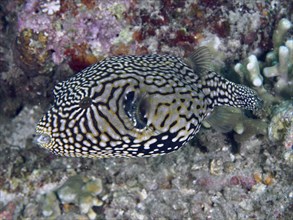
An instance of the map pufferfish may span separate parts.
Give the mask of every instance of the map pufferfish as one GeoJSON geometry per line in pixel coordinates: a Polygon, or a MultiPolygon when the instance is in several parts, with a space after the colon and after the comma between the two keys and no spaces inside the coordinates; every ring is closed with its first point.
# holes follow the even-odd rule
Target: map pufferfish
{"type": "Polygon", "coordinates": [[[59,155],[73,157],[103,158],[114,157],[147,157],[161,155],[177,150],[186,144],[199,131],[202,121],[211,113],[215,106],[225,105],[252,110],[260,109],[261,101],[253,90],[245,86],[236,84],[227,80],[212,70],[210,53],[206,47],[200,47],[186,60],[170,55],[160,55],[124,56],[110,57],[98,63],[88,67],[67,80],[56,85],[54,89],[54,102],[52,106],[37,124],[36,131],[38,135],[37,142],[40,146],[46,148],[59,155]]]}

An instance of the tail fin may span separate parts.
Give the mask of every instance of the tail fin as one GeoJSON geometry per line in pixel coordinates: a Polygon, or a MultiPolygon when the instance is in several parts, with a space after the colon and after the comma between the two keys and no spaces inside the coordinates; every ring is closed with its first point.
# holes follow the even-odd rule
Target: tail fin
{"type": "Polygon", "coordinates": [[[208,104],[212,108],[215,106],[220,106],[224,105],[250,110],[258,110],[262,107],[263,101],[258,97],[257,93],[253,90],[244,85],[236,84],[226,79],[218,74],[214,72],[210,72],[202,77],[202,83],[203,87],[202,88],[207,100],[208,104]]]}

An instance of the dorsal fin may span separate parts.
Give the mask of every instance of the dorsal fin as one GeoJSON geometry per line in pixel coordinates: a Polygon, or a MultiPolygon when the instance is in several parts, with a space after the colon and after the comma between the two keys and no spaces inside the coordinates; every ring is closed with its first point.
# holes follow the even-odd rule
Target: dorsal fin
{"type": "Polygon", "coordinates": [[[212,57],[210,51],[207,47],[203,46],[198,48],[192,53],[191,53],[187,59],[187,64],[192,68],[195,73],[201,76],[205,75],[205,73],[209,71],[213,71],[212,64],[211,66],[212,61],[212,57]]]}

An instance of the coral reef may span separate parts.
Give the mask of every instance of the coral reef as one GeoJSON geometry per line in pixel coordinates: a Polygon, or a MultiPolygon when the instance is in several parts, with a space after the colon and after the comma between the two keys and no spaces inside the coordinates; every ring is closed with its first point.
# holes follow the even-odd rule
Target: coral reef
{"type": "Polygon", "coordinates": [[[50,57],[51,53],[46,48],[48,38],[44,32],[34,32],[30,29],[24,29],[19,35],[16,42],[15,47],[15,51],[14,56],[18,58],[17,61],[19,61],[19,66],[23,68],[28,75],[44,74],[52,71],[53,64],[50,61],[50,57]]]}
{"type": "Polygon", "coordinates": [[[1,90],[0,100],[1,112],[8,117],[12,117],[19,113],[20,110],[26,103],[35,104],[45,99],[49,102],[51,96],[51,92],[56,81],[64,79],[74,71],[78,71],[110,54],[108,53],[118,54],[122,44],[126,44],[131,41],[127,26],[123,16],[129,6],[129,1],[125,0],[118,1],[103,1],[98,3],[94,1],[72,1],[48,0],[39,1],[32,0],[24,2],[10,1],[6,1],[1,4],[1,31],[0,36],[1,40],[0,51],[0,80],[1,90]],[[62,65],[66,68],[61,67],[62,71],[58,71],[62,65]],[[7,37],[3,36],[4,32],[7,37]]]}
{"type": "Polygon", "coordinates": [[[86,0],[42,0],[14,1],[3,0],[0,4],[0,161],[0,219],[181,219],[289,219],[293,216],[292,201],[293,197],[292,176],[293,157],[292,144],[292,29],[291,25],[293,4],[291,0],[279,1],[177,1],[169,0],[153,1],[131,0],[102,1],[86,0]],[[215,68],[231,80],[254,87],[265,101],[265,107],[259,118],[246,112],[237,112],[238,116],[229,117],[235,120],[227,126],[230,130],[224,134],[213,129],[202,129],[195,140],[181,150],[158,158],[91,160],[76,158],[61,158],[39,148],[34,142],[34,126],[50,102],[52,89],[55,84],[88,65],[110,55],[127,54],[168,53],[180,56],[187,56],[198,45],[206,45],[213,50],[215,68]],[[236,62],[238,67],[233,71],[236,62]]]}
{"type": "MultiPolygon", "coordinates": [[[[43,33],[46,37],[44,44],[46,50],[52,52],[52,59],[56,65],[67,59],[74,59],[70,62],[79,62],[79,68],[73,67],[74,70],[80,70],[96,61],[100,57],[108,55],[114,41],[118,41],[120,33],[126,25],[122,18],[124,13],[129,8],[129,3],[127,0],[107,1],[96,2],[94,1],[62,1],[58,0],[42,1],[34,1],[32,0],[25,3],[18,15],[18,26],[19,36],[23,35],[23,32],[29,31],[35,34],[43,33]],[[94,59],[90,57],[97,57],[94,59]]],[[[39,39],[38,43],[43,43],[39,39]]]]}
{"type": "Polygon", "coordinates": [[[48,92],[52,87],[49,86],[50,76],[49,74],[52,70],[52,63],[49,58],[49,53],[44,48],[44,42],[46,42],[46,37],[42,33],[34,34],[27,30],[16,40],[16,26],[15,22],[16,18],[15,11],[12,11],[11,6],[16,3],[12,1],[6,1],[1,4],[0,11],[1,22],[0,29],[0,37],[1,41],[0,46],[0,114],[6,117],[13,117],[17,115],[26,103],[35,104],[48,97],[48,92]]]}
{"type": "MultiPolygon", "coordinates": [[[[231,118],[233,114],[238,114],[236,120],[229,120],[235,124],[230,124],[231,130],[233,129],[238,134],[235,134],[235,140],[241,143],[241,142],[255,134],[266,134],[266,127],[268,127],[268,136],[271,141],[279,141],[284,140],[283,144],[288,150],[292,145],[292,130],[291,125],[293,120],[293,116],[290,104],[293,96],[293,37],[290,38],[289,32],[292,25],[288,19],[283,18],[278,23],[273,35],[273,42],[274,50],[265,54],[265,61],[261,61],[255,54],[250,55],[243,63],[237,63],[234,67],[235,72],[238,74],[240,82],[243,83],[249,84],[255,88],[262,97],[265,103],[265,107],[262,113],[258,112],[257,114],[262,115],[262,120],[249,119],[240,112],[231,112],[231,110],[227,110],[231,118]],[[288,36],[289,40],[285,40],[288,36]],[[273,107],[276,110],[272,111],[273,107]],[[264,118],[270,118],[267,120],[264,118]]],[[[222,109],[220,114],[224,114],[222,109]]]]}

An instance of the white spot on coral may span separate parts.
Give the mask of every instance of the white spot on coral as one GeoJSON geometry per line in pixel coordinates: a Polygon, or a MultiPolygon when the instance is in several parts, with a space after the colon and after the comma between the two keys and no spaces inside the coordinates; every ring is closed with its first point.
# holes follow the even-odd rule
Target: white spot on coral
{"type": "Polygon", "coordinates": [[[42,4],[41,3],[42,12],[49,14],[47,15],[52,15],[56,12],[60,10],[61,5],[60,4],[60,0],[54,1],[47,0],[47,2],[46,2],[42,4]]]}

